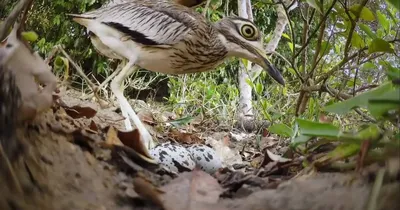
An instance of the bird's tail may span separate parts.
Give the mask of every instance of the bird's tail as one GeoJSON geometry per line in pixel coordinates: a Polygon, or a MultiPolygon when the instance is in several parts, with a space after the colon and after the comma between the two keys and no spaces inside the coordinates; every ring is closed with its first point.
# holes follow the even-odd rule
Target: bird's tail
{"type": "Polygon", "coordinates": [[[86,27],[87,27],[89,23],[93,21],[94,17],[88,14],[68,14],[66,15],[72,17],[72,20],[86,27]]]}

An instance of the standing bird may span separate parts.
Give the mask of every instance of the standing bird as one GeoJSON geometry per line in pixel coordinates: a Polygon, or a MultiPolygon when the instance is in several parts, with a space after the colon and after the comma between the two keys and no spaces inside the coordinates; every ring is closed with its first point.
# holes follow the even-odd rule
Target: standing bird
{"type": "Polygon", "coordinates": [[[94,34],[103,45],[108,47],[112,53],[129,61],[111,83],[111,89],[120,104],[122,114],[125,118],[125,126],[128,131],[132,129],[130,118],[136,126],[148,150],[154,146],[151,136],[124,96],[121,87],[122,82],[139,67],[152,71],[169,74],[181,74],[202,72],[214,69],[226,59],[230,57],[238,57],[246,59],[261,66],[279,83],[284,85],[284,80],[281,74],[269,61],[263,48],[261,32],[252,21],[238,17],[226,17],[215,23],[211,23],[204,17],[190,8],[169,0],[130,0],[129,2],[108,6],[82,14],[70,14],[76,22],[86,27],[90,32],[94,34]]]}

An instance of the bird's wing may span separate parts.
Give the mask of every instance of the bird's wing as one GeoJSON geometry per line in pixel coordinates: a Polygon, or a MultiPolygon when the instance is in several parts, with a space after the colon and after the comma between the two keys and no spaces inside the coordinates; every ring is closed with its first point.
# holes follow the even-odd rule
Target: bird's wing
{"type": "Polygon", "coordinates": [[[201,15],[187,7],[172,3],[168,0],[161,0],[156,2],[143,0],[119,4],[89,12],[81,15],[72,15],[78,18],[93,19],[114,28],[127,35],[127,37],[139,43],[146,45],[174,45],[180,41],[191,31],[196,30],[198,21],[206,21],[201,15]]]}

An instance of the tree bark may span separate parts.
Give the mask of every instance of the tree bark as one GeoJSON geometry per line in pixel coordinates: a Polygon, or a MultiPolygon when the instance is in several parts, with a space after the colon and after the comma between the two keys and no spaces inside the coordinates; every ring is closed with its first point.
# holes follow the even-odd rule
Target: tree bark
{"type": "MultiPolygon", "coordinates": [[[[253,82],[255,78],[257,78],[263,69],[257,65],[251,68],[251,62],[247,62],[247,66],[242,62],[240,62],[239,77],[239,89],[240,95],[239,104],[240,110],[238,118],[238,124],[247,130],[253,130],[250,128],[255,126],[253,125],[245,125],[248,124],[254,124],[254,113],[252,103],[252,89],[250,85],[245,81],[249,79],[253,82]]],[[[273,53],[276,49],[282,36],[283,31],[288,23],[288,19],[284,8],[281,4],[277,4],[276,8],[278,17],[276,27],[272,35],[272,38],[265,48],[267,53],[273,53]]],[[[249,19],[253,21],[253,16],[252,11],[251,4],[250,0],[238,0],[238,10],[239,16],[245,18],[249,19]]],[[[287,7],[294,1],[292,0],[284,0],[283,2],[287,7]]],[[[292,4],[290,11],[297,7],[297,4],[292,4]]]]}
{"type": "MultiPolygon", "coordinates": [[[[240,97],[239,102],[240,106],[239,119],[240,121],[245,120],[242,118],[255,118],[252,116],[254,116],[252,104],[252,90],[251,86],[247,84],[246,80],[247,80],[251,77],[246,73],[251,70],[251,62],[247,62],[247,64],[246,64],[241,61],[240,60],[239,79],[239,85],[240,97]]],[[[239,11],[238,12],[240,17],[252,20],[253,15],[250,0],[238,0],[238,7],[239,11]]]]}

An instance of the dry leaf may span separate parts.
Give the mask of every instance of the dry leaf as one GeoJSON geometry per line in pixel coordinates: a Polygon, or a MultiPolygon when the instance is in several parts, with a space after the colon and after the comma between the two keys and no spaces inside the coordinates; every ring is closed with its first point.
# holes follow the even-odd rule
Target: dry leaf
{"type": "Polygon", "coordinates": [[[284,163],[287,163],[293,161],[292,159],[285,158],[281,156],[273,154],[272,152],[267,149],[262,162],[260,165],[260,167],[263,167],[269,164],[274,166],[274,167],[284,163]],[[270,164],[270,163],[274,163],[275,164],[270,164]]]}
{"type": "Polygon", "coordinates": [[[118,136],[117,132],[113,126],[110,126],[107,132],[106,141],[107,144],[114,145],[118,145],[122,146],[124,145],[118,137],[118,136]]]}
{"type": "Polygon", "coordinates": [[[267,154],[271,160],[282,163],[287,162],[289,162],[293,160],[291,159],[285,158],[281,156],[273,154],[271,151],[267,150],[267,154]]]}
{"type": "Polygon", "coordinates": [[[140,120],[145,123],[153,126],[157,124],[156,123],[152,113],[153,112],[147,111],[141,110],[143,111],[138,112],[137,114],[140,120]]]}
{"type": "Polygon", "coordinates": [[[177,141],[177,142],[182,143],[191,144],[201,143],[205,142],[194,134],[188,133],[184,133],[174,129],[167,135],[170,137],[177,141]]]}
{"type": "Polygon", "coordinates": [[[164,202],[164,206],[169,210],[189,210],[212,209],[222,209],[219,205],[215,205],[218,203],[219,197],[223,190],[221,186],[219,185],[217,180],[210,175],[197,168],[191,172],[187,172],[183,173],[177,178],[173,180],[167,185],[166,185],[161,188],[166,194],[163,195],[162,198],[164,202]]]}
{"type": "Polygon", "coordinates": [[[98,132],[99,130],[99,129],[96,123],[92,120],[91,121],[91,122],[89,126],[90,130],[92,130],[98,132]]]}
{"type": "Polygon", "coordinates": [[[61,105],[64,109],[67,114],[73,118],[76,119],[84,117],[88,118],[88,119],[93,117],[96,115],[97,111],[89,107],[85,107],[75,106],[70,107],[63,105],[61,105]]]}
{"type": "Polygon", "coordinates": [[[134,129],[136,130],[128,131],[119,131],[118,129],[118,137],[124,145],[131,148],[141,155],[142,155],[150,159],[154,159],[153,158],[149,153],[149,152],[141,139],[138,129],[134,129]]]}

